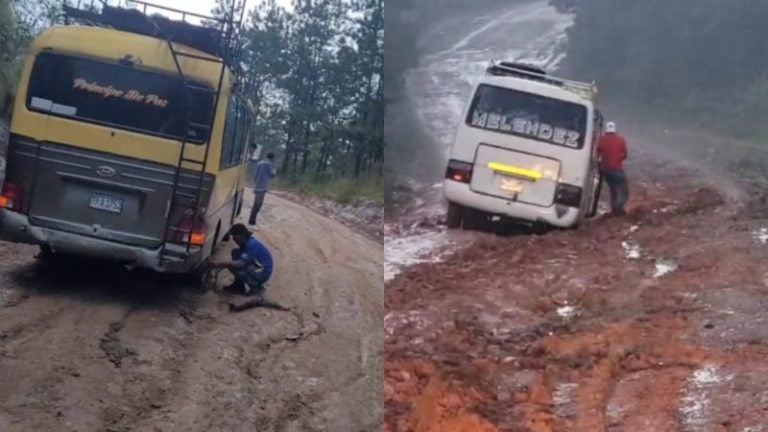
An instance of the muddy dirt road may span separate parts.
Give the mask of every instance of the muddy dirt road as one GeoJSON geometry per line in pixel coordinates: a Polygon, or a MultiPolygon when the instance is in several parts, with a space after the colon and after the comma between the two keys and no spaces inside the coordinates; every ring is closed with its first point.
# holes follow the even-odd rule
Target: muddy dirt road
{"type": "Polygon", "coordinates": [[[635,153],[633,197],[628,218],[594,220],[576,231],[560,231],[541,236],[496,236],[492,234],[448,234],[454,241],[453,250],[438,263],[422,263],[407,269],[387,284],[385,295],[386,398],[388,430],[425,432],[548,431],[763,431],[768,427],[768,383],[765,379],[768,342],[764,310],[768,302],[768,215],[764,192],[749,183],[733,182],[681,163],[635,153]]]}
{"type": "MultiPolygon", "coordinates": [[[[273,300],[292,308],[292,312],[256,309],[236,314],[227,311],[227,303],[234,299],[220,292],[196,293],[176,281],[130,272],[99,262],[69,261],[42,266],[32,259],[34,249],[0,242],[0,431],[267,431],[346,431],[357,432],[382,430],[382,246],[298,205],[269,196],[257,235],[266,241],[275,254],[276,272],[267,291],[273,300]]],[[[229,281],[221,274],[220,285],[229,281]]]]}
{"type": "MultiPolygon", "coordinates": [[[[385,381],[386,431],[400,432],[768,432],[768,325],[765,311],[768,304],[768,211],[765,146],[619,120],[620,130],[629,136],[631,197],[628,217],[594,219],[577,230],[553,232],[539,236],[445,231],[440,222],[445,212],[439,185],[410,183],[411,199],[387,217],[385,248],[385,381]]],[[[540,48],[557,45],[568,22],[539,0],[457,24],[437,24],[425,38],[426,53],[419,67],[408,73],[413,110],[443,148],[448,145],[472,76],[490,58],[525,59],[544,66],[556,63],[560,54],[540,48]]]]}

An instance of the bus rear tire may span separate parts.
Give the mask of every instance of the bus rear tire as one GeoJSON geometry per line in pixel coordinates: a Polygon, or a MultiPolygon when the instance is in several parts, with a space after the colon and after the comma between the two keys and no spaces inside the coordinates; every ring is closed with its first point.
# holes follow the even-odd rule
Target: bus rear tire
{"type": "Polygon", "coordinates": [[[465,208],[455,203],[449,202],[448,207],[446,219],[446,225],[448,229],[457,229],[461,228],[464,217],[465,208]]]}
{"type": "Polygon", "coordinates": [[[210,290],[215,289],[215,282],[213,282],[213,270],[205,262],[203,263],[182,276],[183,280],[192,291],[201,294],[203,294],[210,290]]]}
{"type": "MultiPolygon", "coordinates": [[[[531,227],[531,232],[533,235],[540,236],[545,235],[555,230],[554,226],[545,222],[535,222],[531,227]]],[[[571,229],[570,227],[567,229],[571,229]]]]}
{"type": "Polygon", "coordinates": [[[50,261],[56,258],[55,254],[50,246],[46,244],[39,245],[39,249],[38,253],[33,258],[42,262],[50,261]]]}

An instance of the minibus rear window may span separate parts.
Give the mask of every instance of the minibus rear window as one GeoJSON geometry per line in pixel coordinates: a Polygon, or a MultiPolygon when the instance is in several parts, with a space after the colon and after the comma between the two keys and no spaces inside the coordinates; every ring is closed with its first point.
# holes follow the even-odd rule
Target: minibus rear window
{"type": "MultiPolygon", "coordinates": [[[[27,98],[27,109],[52,115],[173,139],[183,139],[185,134],[185,101],[182,82],[179,77],[140,69],[136,66],[105,62],[48,52],[43,52],[37,56],[30,79],[27,98]]],[[[190,88],[190,126],[186,133],[186,141],[196,143],[204,143],[208,140],[213,103],[213,92],[204,85],[195,83],[190,88]]]]}
{"type": "Polygon", "coordinates": [[[469,126],[523,137],[561,146],[578,149],[583,148],[587,122],[587,111],[586,106],[511,89],[483,84],[479,86],[472,102],[466,122],[469,126]]]}

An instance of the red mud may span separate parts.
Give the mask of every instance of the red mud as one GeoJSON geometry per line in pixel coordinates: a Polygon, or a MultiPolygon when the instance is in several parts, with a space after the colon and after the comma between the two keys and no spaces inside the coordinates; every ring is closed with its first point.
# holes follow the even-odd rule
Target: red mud
{"type": "Polygon", "coordinates": [[[536,236],[500,237],[484,233],[440,263],[414,265],[386,285],[385,391],[387,432],[585,431],[756,431],[768,424],[768,403],[746,411],[736,400],[768,401],[768,384],[750,377],[764,373],[763,360],[768,352],[768,322],[755,321],[768,304],[768,274],[763,267],[768,251],[753,235],[768,222],[755,218],[766,210],[756,200],[738,201],[726,183],[671,164],[645,161],[645,172],[635,173],[628,217],[593,220],[579,229],[536,236]],[[675,261],[677,268],[666,276],[654,277],[658,258],[675,261]],[[626,244],[639,244],[640,259],[626,258],[626,244]],[[559,316],[558,308],[573,307],[574,316],[559,316]]]}

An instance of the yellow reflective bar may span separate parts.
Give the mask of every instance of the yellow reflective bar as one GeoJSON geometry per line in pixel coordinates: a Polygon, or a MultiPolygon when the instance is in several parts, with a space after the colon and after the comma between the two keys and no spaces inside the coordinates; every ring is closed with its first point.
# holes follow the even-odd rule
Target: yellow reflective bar
{"type": "Polygon", "coordinates": [[[535,170],[512,166],[499,163],[495,162],[491,162],[487,164],[488,168],[494,171],[513,175],[528,178],[534,180],[540,180],[543,176],[541,172],[535,170]]]}

